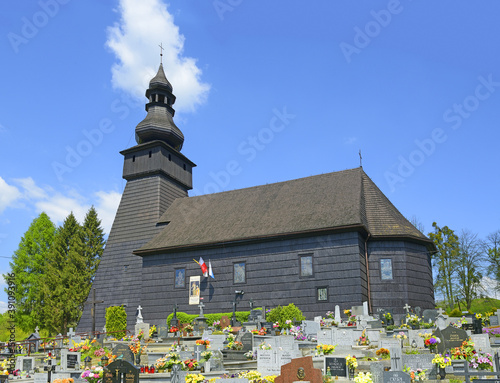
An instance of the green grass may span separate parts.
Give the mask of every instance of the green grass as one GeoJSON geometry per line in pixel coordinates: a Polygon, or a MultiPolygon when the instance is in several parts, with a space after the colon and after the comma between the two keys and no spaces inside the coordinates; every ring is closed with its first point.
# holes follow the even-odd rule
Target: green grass
{"type": "MultiPolygon", "coordinates": [[[[500,306],[500,300],[492,298],[480,298],[473,300],[470,310],[471,313],[480,313],[495,312],[500,306]]],[[[446,308],[442,302],[436,306],[444,308],[448,314],[451,310],[447,307],[446,308]]],[[[462,303],[461,307],[462,311],[466,310],[465,306],[462,303]]],[[[457,304],[455,307],[456,308],[460,307],[457,304]]]]}

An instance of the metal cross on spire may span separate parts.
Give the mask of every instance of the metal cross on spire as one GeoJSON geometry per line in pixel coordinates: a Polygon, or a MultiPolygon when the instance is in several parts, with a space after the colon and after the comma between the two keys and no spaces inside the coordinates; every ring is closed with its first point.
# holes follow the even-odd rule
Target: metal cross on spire
{"type": "Polygon", "coordinates": [[[162,46],[162,42],[159,46],[161,50],[160,51],[160,55],[161,65],[162,63],[162,58],[163,54],[162,53],[164,49],[162,46]]]}

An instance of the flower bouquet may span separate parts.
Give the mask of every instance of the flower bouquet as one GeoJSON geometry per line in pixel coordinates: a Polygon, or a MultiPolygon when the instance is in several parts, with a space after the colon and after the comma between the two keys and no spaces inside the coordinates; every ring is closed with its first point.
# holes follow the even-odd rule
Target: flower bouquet
{"type": "Polygon", "coordinates": [[[433,335],[429,337],[427,337],[425,338],[424,343],[425,347],[427,347],[431,350],[436,350],[438,345],[441,341],[440,338],[437,337],[433,335]]]}
{"type": "Polygon", "coordinates": [[[205,348],[209,348],[210,346],[210,341],[208,340],[202,339],[198,339],[200,340],[196,340],[196,345],[203,345],[207,347],[205,348]]]}
{"type": "Polygon", "coordinates": [[[481,370],[493,371],[493,367],[492,358],[491,354],[487,353],[486,354],[480,353],[482,354],[477,354],[473,356],[469,364],[469,367],[474,368],[481,370]]]}
{"type": "Polygon", "coordinates": [[[187,374],[185,378],[185,382],[188,383],[200,383],[204,381],[205,379],[205,377],[201,374],[187,374]]]}
{"type": "Polygon", "coordinates": [[[434,358],[432,359],[431,363],[436,364],[440,367],[443,368],[444,368],[447,366],[451,366],[451,359],[448,355],[436,354],[434,358]]]}
{"type": "Polygon", "coordinates": [[[103,375],[103,367],[99,366],[94,367],[94,366],[82,372],[81,377],[87,381],[89,383],[99,383],[102,381],[103,375]]]}
{"type": "Polygon", "coordinates": [[[390,351],[388,349],[384,348],[381,348],[376,351],[376,355],[378,356],[382,359],[389,359],[390,357],[390,351]]]}
{"type": "Polygon", "coordinates": [[[319,355],[328,355],[332,354],[335,350],[335,345],[320,344],[316,346],[316,353],[319,355]]]}
{"type": "Polygon", "coordinates": [[[358,363],[356,358],[354,354],[353,356],[348,355],[345,359],[346,359],[346,363],[349,369],[354,369],[358,367],[358,363]]]}
{"type": "Polygon", "coordinates": [[[194,371],[199,365],[196,359],[188,359],[184,361],[183,362],[184,370],[194,371]]]}
{"type": "Polygon", "coordinates": [[[366,372],[366,373],[361,372],[354,378],[354,382],[357,383],[373,383],[373,380],[370,372],[366,372]]]}
{"type": "Polygon", "coordinates": [[[403,371],[409,374],[412,382],[420,382],[426,380],[427,380],[426,373],[427,370],[422,369],[418,368],[419,369],[414,370],[406,366],[403,369],[403,371]]]}
{"type": "Polygon", "coordinates": [[[209,360],[212,356],[213,355],[212,351],[205,351],[201,353],[201,356],[205,362],[209,360]]]}

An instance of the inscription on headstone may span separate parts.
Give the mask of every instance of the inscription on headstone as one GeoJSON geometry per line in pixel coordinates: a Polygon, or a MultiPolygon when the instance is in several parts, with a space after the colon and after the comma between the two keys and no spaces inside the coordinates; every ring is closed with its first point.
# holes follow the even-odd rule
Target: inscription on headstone
{"type": "Polygon", "coordinates": [[[330,368],[330,372],[332,376],[347,377],[347,367],[346,360],[345,358],[331,357],[325,356],[324,361],[324,370],[326,374],[327,369],[330,368]]]}
{"type": "Polygon", "coordinates": [[[404,372],[400,371],[384,371],[383,376],[383,378],[384,382],[388,382],[393,383],[391,382],[404,383],[411,383],[411,380],[410,375],[404,372]]]}
{"type": "Polygon", "coordinates": [[[449,326],[442,330],[439,329],[434,332],[434,335],[438,336],[441,340],[437,347],[439,353],[444,353],[446,349],[451,349],[456,347],[460,347],[464,341],[468,339],[468,335],[466,331],[461,329],[456,328],[451,326],[449,326]]]}

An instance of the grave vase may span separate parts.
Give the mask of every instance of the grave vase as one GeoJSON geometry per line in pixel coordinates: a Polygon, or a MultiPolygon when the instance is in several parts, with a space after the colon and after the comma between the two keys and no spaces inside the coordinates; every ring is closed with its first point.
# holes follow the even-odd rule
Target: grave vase
{"type": "Polygon", "coordinates": [[[141,353],[140,352],[136,354],[135,357],[135,361],[137,366],[141,365],[140,364],[141,357],[141,353]]]}
{"type": "Polygon", "coordinates": [[[349,379],[352,380],[354,379],[355,372],[355,368],[353,367],[349,367],[348,371],[349,375],[349,379]]]}
{"type": "Polygon", "coordinates": [[[446,373],[445,368],[443,368],[439,366],[438,367],[438,371],[439,377],[441,380],[445,379],[446,373]]]}

